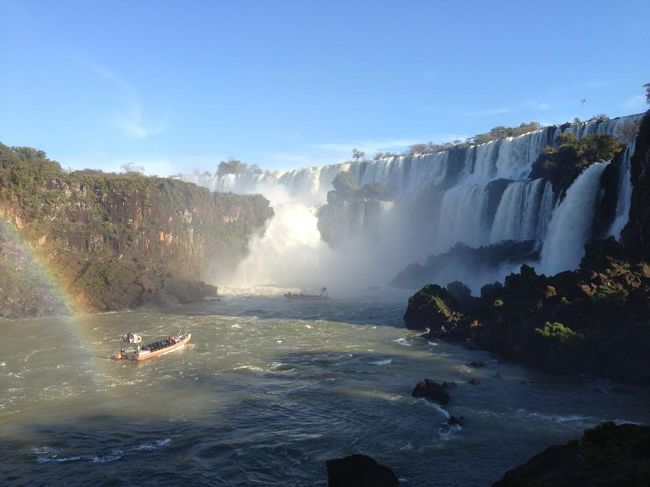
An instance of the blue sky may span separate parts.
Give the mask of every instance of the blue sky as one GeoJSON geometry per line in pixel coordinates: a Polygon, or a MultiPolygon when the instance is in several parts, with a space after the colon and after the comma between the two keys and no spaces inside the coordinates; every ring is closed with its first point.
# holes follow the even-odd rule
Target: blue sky
{"type": "Polygon", "coordinates": [[[617,116],[646,110],[643,84],[650,81],[650,4],[647,0],[616,2],[610,0],[525,2],[519,1],[346,1],[218,0],[210,1],[0,0],[0,141],[8,145],[26,145],[42,149],[65,167],[116,170],[127,161],[143,165],[150,174],[215,170],[219,161],[232,156],[268,169],[283,169],[342,161],[355,147],[371,153],[380,150],[400,151],[412,143],[431,140],[441,142],[485,132],[495,125],[514,125],[533,120],[548,124],[602,113],[617,116]]]}

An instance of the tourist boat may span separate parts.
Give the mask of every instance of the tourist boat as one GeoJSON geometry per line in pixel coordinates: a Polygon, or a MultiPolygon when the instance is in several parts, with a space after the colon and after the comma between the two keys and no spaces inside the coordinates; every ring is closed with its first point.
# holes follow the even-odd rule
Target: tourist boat
{"type": "Polygon", "coordinates": [[[159,341],[144,345],[140,345],[142,338],[138,335],[130,333],[122,337],[122,341],[134,344],[131,347],[122,349],[114,354],[113,359],[120,360],[126,359],[136,361],[141,361],[159,357],[171,353],[175,352],[185,347],[191,338],[191,333],[183,334],[179,334],[175,336],[170,336],[159,341]]]}
{"type": "Polygon", "coordinates": [[[284,297],[289,299],[310,300],[322,300],[329,299],[326,294],[327,288],[323,287],[321,290],[320,294],[311,294],[295,293],[289,292],[283,295],[284,297]]]}

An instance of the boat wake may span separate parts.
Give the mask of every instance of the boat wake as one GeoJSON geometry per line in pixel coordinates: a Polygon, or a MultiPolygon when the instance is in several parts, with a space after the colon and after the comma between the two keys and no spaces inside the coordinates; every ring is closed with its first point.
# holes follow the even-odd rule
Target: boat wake
{"type": "Polygon", "coordinates": [[[126,456],[139,452],[157,450],[165,447],[170,444],[172,438],[165,438],[123,449],[112,449],[108,453],[101,455],[88,454],[80,455],[60,456],[59,450],[51,447],[40,447],[32,448],[32,453],[37,455],[36,462],[40,464],[53,463],[81,462],[98,463],[107,463],[119,460],[126,456]]]}

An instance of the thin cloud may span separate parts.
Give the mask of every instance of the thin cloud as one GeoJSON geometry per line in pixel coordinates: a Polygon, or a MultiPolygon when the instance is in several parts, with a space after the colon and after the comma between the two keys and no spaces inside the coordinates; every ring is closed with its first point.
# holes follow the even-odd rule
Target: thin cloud
{"type": "Polygon", "coordinates": [[[167,128],[167,124],[163,121],[154,122],[145,117],[142,99],[137,91],[126,81],[116,73],[102,66],[96,65],[91,65],[90,68],[93,72],[111,84],[116,91],[116,96],[121,107],[112,117],[111,123],[117,127],[128,137],[136,139],[144,139],[164,132],[167,128]]]}

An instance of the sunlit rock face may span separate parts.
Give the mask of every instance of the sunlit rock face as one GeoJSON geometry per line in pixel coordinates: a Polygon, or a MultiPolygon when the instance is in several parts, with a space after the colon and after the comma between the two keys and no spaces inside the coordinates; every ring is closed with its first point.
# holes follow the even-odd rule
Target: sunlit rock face
{"type": "MultiPolygon", "coordinates": [[[[214,190],[264,194],[276,207],[294,204],[314,208],[310,215],[317,220],[321,238],[331,245],[312,244],[313,262],[320,261],[324,267],[312,266],[311,271],[345,283],[351,275],[367,274],[365,285],[384,284],[412,262],[424,262],[428,256],[445,253],[459,242],[470,247],[492,246],[507,241],[519,242],[532,241],[539,257],[530,263],[543,272],[552,273],[577,267],[584,253],[583,246],[593,238],[612,235],[618,238],[627,220],[631,199],[630,160],[634,152],[633,143],[622,152],[615,163],[602,161],[581,171],[562,195],[556,194],[547,178],[530,178],[532,166],[547,146],[556,145],[560,133],[570,133],[579,138],[595,134],[619,136],[625,127],[640,123],[641,115],[548,127],[516,137],[505,138],[474,146],[461,146],[430,154],[400,156],[282,172],[244,172],[240,174],[195,174],[182,177],[214,190]],[[333,190],[332,181],[342,171],[349,171],[358,189],[374,185],[385,188],[387,196],[381,199],[368,197],[332,201],[327,194],[333,190]],[[602,212],[600,207],[606,192],[611,211],[602,212]],[[334,261],[339,268],[338,274],[330,269],[334,261]],[[604,177],[611,180],[605,192],[604,177]],[[604,173],[609,164],[614,169],[604,173]]],[[[469,284],[475,290],[483,283],[500,279],[523,262],[496,267],[494,271],[469,284]]],[[[297,225],[297,232],[310,231],[315,225],[297,225]]],[[[286,235],[287,240],[295,240],[295,236],[286,235]]]]}

